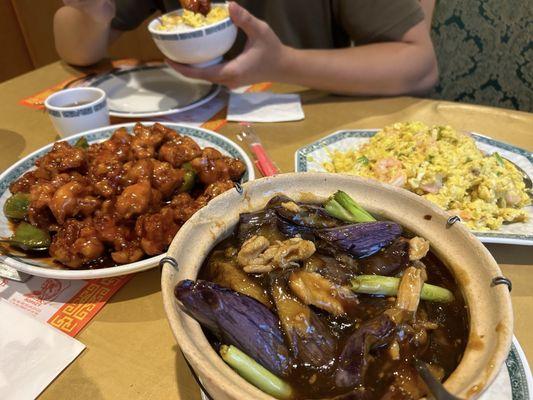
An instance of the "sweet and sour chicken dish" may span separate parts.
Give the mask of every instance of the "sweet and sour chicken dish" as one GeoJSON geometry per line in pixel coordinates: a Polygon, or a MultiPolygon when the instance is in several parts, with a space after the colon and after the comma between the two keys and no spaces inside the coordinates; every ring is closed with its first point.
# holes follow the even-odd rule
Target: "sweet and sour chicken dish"
{"type": "Polygon", "coordinates": [[[5,202],[4,209],[6,216],[17,223],[12,242],[26,241],[25,249],[48,247],[49,254],[54,261],[70,268],[95,268],[133,262],[165,252],[180,226],[211,199],[233,187],[245,172],[245,164],[238,159],[222,155],[218,150],[208,147],[202,149],[193,139],[157,123],[151,126],[135,125],[132,135],[124,128],[117,129],[108,140],[90,145],[82,138],[73,146],[64,141],[55,143],[51,151],[35,162],[35,169],[29,171],[9,185],[12,196],[5,202]]]}

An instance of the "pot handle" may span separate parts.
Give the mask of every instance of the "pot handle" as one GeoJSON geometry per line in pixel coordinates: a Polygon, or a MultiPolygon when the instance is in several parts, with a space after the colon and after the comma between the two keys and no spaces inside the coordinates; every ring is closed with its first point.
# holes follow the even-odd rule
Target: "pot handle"
{"type": "Polygon", "coordinates": [[[241,195],[243,194],[244,190],[242,186],[239,182],[234,182],[234,187],[238,194],[239,193],[241,195]]]}
{"type": "Polygon", "coordinates": [[[507,278],[503,276],[500,276],[493,278],[491,283],[491,287],[502,284],[507,285],[509,292],[513,291],[512,290],[512,282],[507,278]]]}
{"type": "Polygon", "coordinates": [[[159,261],[159,265],[162,269],[164,265],[168,263],[169,264],[177,271],[179,272],[179,267],[177,262],[174,258],[170,257],[164,257],[159,261]]]}
{"type": "Polygon", "coordinates": [[[446,227],[449,228],[454,224],[461,221],[461,218],[459,216],[455,215],[450,217],[449,217],[446,224],[446,227]]]}

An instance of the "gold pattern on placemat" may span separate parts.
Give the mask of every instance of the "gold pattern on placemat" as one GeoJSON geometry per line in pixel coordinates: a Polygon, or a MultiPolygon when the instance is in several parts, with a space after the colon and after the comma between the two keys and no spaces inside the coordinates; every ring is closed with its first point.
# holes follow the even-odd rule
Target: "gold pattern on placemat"
{"type": "Polygon", "coordinates": [[[132,275],[120,276],[122,277],[107,278],[88,281],[87,285],[83,288],[71,299],[58,310],[48,321],[49,324],[73,337],[91,320],[106,303],[115,292],[131,279],[132,275]]]}

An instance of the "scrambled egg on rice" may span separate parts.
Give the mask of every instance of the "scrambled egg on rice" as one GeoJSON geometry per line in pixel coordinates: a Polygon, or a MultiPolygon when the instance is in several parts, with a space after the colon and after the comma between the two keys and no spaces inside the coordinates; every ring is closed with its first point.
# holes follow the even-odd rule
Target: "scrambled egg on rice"
{"type": "Polygon", "coordinates": [[[200,13],[195,13],[188,10],[184,10],[182,15],[174,14],[163,15],[160,19],[162,23],[156,27],[157,30],[164,31],[172,31],[178,28],[178,26],[183,25],[194,28],[206,26],[220,21],[230,16],[227,7],[213,7],[206,16],[200,13]]]}
{"type": "Polygon", "coordinates": [[[420,122],[395,123],[385,128],[372,137],[369,142],[358,149],[343,151],[334,151],[330,153],[331,161],[322,164],[328,172],[342,172],[371,178],[407,189],[433,202],[453,214],[459,215],[471,229],[478,230],[498,229],[505,222],[518,222],[527,220],[527,212],[521,208],[531,203],[521,174],[512,163],[504,159],[497,153],[486,155],[477,148],[473,139],[465,134],[459,133],[449,126],[439,126],[429,127],[420,122]]]}

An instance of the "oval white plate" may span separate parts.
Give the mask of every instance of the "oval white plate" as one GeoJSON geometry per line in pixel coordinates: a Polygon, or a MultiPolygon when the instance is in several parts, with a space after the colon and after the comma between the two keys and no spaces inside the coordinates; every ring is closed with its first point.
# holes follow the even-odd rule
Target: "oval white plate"
{"type": "MultiPolygon", "coordinates": [[[[63,269],[59,267],[55,268],[49,264],[33,260],[9,257],[0,255],[0,261],[20,271],[43,277],[61,279],[91,279],[123,275],[148,269],[158,265],[159,261],[165,254],[136,262],[107,268],[88,270],[77,270],[63,269]]],[[[245,163],[247,170],[240,181],[244,182],[255,179],[254,170],[251,160],[241,147],[232,141],[215,132],[199,128],[173,123],[164,123],[164,125],[177,131],[181,134],[192,137],[201,147],[212,147],[224,154],[240,159],[245,163]]],[[[35,160],[47,153],[52,148],[53,142],[20,160],[0,175],[0,203],[2,207],[6,200],[11,194],[9,190],[9,184],[27,171],[33,168],[35,160]]],[[[89,143],[92,143],[105,140],[110,137],[115,130],[121,127],[126,128],[130,133],[135,123],[125,123],[97,129],[75,135],[65,139],[73,145],[80,137],[86,137],[89,143]]],[[[0,236],[6,237],[12,234],[7,218],[0,211],[0,236]]],[[[152,126],[153,122],[143,122],[144,125],[152,126]]]]}
{"type": "Polygon", "coordinates": [[[92,87],[98,87],[106,92],[110,115],[125,118],[141,118],[162,116],[193,109],[206,103],[215,97],[220,91],[220,86],[204,81],[187,78],[179,74],[167,65],[148,65],[111,72],[97,78],[88,84],[92,87]]]}
{"type": "MultiPolygon", "coordinates": [[[[377,129],[368,129],[364,130],[344,130],[335,132],[321,139],[300,148],[295,152],[295,172],[325,172],[322,164],[330,159],[329,155],[332,151],[358,147],[365,143],[380,130],[377,129]]],[[[485,243],[493,243],[527,245],[533,245],[533,205],[525,208],[529,215],[529,221],[521,223],[505,224],[499,230],[491,231],[472,231],[481,241],[485,243]]],[[[497,152],[520,167],[529,177],[533,180],[533,157],[532,153],[509,144],[495,140],[486,136],[470,132],[478,148],[488,154],[497,152]]]]}

